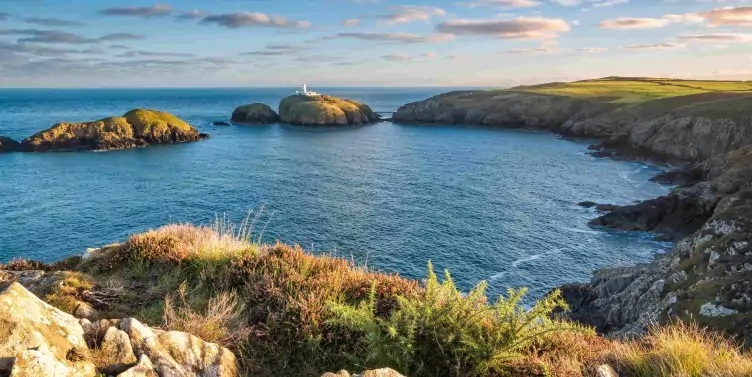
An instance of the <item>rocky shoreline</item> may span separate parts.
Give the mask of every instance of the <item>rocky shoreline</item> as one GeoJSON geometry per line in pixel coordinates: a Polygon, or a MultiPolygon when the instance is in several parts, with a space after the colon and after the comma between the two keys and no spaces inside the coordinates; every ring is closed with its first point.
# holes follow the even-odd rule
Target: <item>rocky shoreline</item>
{"type": "Polygon", "coordinates": [[[568,137],[591,137],[603,139],[602,143],[593,147],[595,155],[656,162],[679,162],[684,168],[654,177],[655,182],[679,185],[669,195],[628,206],[601,206],[606,213],[592,221],[591,225],[652,232],[664,239],[677,242],[671,251],[648,264],[596,271],[590,283],[566,285],[560,288],[571,308],[569,318],[595,327],[599,332],[616,336],[632,336],[644,333],[651,324],[666,323],[672,318],[693,319],[705,326],[723,331],[748,343],[752,342],[752,328],[749,318],[752,302],[752,148],[752,95],[711,93],[663,99],[622,106],[585,99],[508,90],[451,92],[401,107],[394,115],[395,122],[421,122],[546,130],[568,137]]]}

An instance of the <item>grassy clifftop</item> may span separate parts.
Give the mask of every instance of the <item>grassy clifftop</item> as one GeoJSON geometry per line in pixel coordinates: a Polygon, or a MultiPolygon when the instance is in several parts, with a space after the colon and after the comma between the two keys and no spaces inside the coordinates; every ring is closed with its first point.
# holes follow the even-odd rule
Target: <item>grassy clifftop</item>
{"type": "Polygon", "coordinates": [[[560,82],[529,86],[519,86],[510,90],[542,94],[556,95],[616,104],[635,104],[660,99],[709,93],[748,94],[752,95],[752,81],[703,81],[656,78],[607,77],[600,79],[569,82],[560,82]]]}
{"type": "Polygon", "coordinates": [[[133,316],[151,325],[190,333],[228,347],[237,355],[243,375],[275,375],[308,376],[342,368],[392,367],[409,376],[596,376],[596,370],[608,364],[624,376],[748,376],[752,371],[752,358],[727,339],[689,325],[678,324],[659,328],[641,339],[623,342],[606,339],[575,323],[550,318],[554,310],[566,307],[557,291],[528,308],[519,303],[525,290],[513,290],[498,299],[487,298],[482,283],[468,293],[458,291],[447,272],[443,279],[436,276],[429,265],[427,280],[419,282],[394,275],[368,271],[342,259],[308,254],[300,248],[280,244],[263,246],[252,241],[248,226],[235,227],[221,220],[213,226],[171,225],[130,237],[126,242],[93,251],[85,258],[73,258],[51,265],[20,260],[0,266],[0,270],[46,270],[45,276],[25,277],[25,283],[52,304],[71,312],[84,301],[98,310],[100,319],[133,316]]]}

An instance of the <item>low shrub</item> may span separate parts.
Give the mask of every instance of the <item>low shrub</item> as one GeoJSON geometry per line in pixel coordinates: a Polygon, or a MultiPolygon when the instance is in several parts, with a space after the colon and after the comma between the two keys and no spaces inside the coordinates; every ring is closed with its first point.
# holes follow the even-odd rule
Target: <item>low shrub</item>
{"type": "Polygon", "coordinates": [[[367,366],[390,366],[410,376],[483,376],[491,374],[501,374],[516,361],[523,358],[534,344],[547,334],[566,331],[592,331],[572,324],[549,319],[554,309],[565,309],[566,305],[559,292],[555,291],[537,302],[529,309],[522,307],[521,302],[526,290],[509,290],[507,296],[500,296],[495,303],[489,304],[485,295],[486,283],[481,283],[466,294],[460,293],[447,271],[444,281],[440,283],[430,263],[424,293],[418,296],[398,296],[398,307],[387,316],[379,315],[376,306],[376,284],[369,298],[357,305],[349,305],[336,302],[329,303],[334,315],[329,323],[362,333],[362,354],[358,355],[367,366]]]}

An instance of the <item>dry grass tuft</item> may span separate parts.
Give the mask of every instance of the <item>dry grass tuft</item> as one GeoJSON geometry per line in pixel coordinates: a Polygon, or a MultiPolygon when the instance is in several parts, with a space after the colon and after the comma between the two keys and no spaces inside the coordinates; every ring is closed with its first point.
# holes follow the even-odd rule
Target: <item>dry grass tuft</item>
{"type": "Polygon", "coordinates": [[[165,297],[163,317],[163,326],[168,329],[187,332],[207,341],[218,344],[231,349],[238,349],[242,343],[248,340],[250,336],[250,328],[243,321],[242,313],[245,307],[238,299],[237,295],[233,292],[223,292],[208,300],[205,310],[199,311],[194,309],[187,298],[187,288],[184,283],[179,289],[177,295],[169,295],[165,297]]]}
{"type": "Polygon", "coordinates": [[[86,275],[76,272],[63,272],[64,276],[60,283],[54,286],[52,290],[44,296],[44,301],[55,307],[68,313],[73,313],[79,301],[81,301],[82,293],[92,289],[94,285],[93,281],[86,275]]]}
{"type": "Polygon", "coordinates": [[[634,377],[674,376],[681,377],[737,377],[752,376],[752,355],[743,353],[732,341],[721,335],[701,328],[694,324],[677,323],[672,325],[653,328],[649,334],[638,340],[614,344],[611,356],[621,372],[634,377]]]}

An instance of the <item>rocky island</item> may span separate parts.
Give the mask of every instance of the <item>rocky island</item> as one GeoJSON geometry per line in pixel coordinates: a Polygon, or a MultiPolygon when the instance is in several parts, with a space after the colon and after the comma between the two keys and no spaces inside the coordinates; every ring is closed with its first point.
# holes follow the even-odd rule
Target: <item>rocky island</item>
{"type": "Polygon", "coordinates": [[[279,117],[281,122],[303,126],[357,126],[379,121],[380,117],[367,105],[354,101],[326,95],[314,95],[296,94],[283,99],[279,106],[279,117]]]}
{"type": "Polygon", "coordinates": [[[199,133],[196,129],[184,121],[169,113],[152,110],[135,109],[128,112],[121,117],[111,117],[92,122],[78,123],[58,123],[49,129],[37,133],[23,140],[22,147],[23,151],[40,152],[67,150],[113,150],[140,147],[157,144],[167,144],[196,141],[206,138],[208,135],[199,133]]]}
{"type": "Polygon", "coordinates": [[[278,122],[279,118],[278,114],[268,105],[259,103],[252,103],[254,104],[240,106],[236,108],[232,114],[231,119],[232,122],[244,124],[272,124],[278,122]]]}
{"type": "Polygon", "coordinates": [[[747,82],[715,82],[650,78],[609,77],[603,79],[520,87],[504,90],[487,90],[452,92],[401,107],[394,115],[394,121],[550,130],[566,136],[602,138],[606,140],[592,148],[600,155],[680,164],[680,169],[656,177],[656,181],[679,186],[666,196],[627,206],[600,205],[609,212],[591,221],[592,225],[654,232],[677,243],[670,252],[645,265],[597,271],[590,283],[568,285],[560,288],[571,309],[570,318],[592,326],[602,333],[629,336],[645,333],[651,323],[668,323],[672,318],[691,319],[704,326],[723,331],[749,344],[752,340],[750,316],[752,309],[752,85],[747,82]]]}

